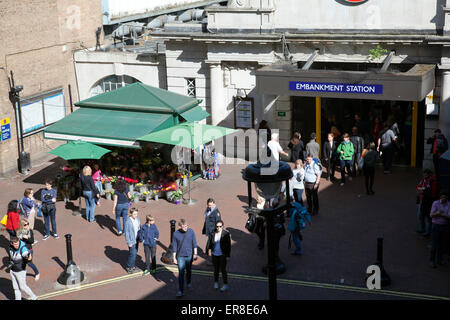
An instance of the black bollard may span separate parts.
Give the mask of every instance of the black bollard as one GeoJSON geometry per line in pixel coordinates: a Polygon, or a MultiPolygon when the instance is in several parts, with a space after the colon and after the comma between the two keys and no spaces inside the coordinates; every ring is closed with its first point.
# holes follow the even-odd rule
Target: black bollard
{"type": "Polygon", "coordinates": [[[171,247],[174,231],[175,233],[176,220],[173,220],[173,219],[169,221],[170,223],[170,247],[171,247]]]}
{"type": "Polygon", "coordinates": [[[64,271],[60,275],[57,280],[59,284],[66,285],[76,285],[81,283],[84,279],[84,274],[80,270],[73,260],[72,253],[72,249],[71,240],[72,234],[65,234],[66,241],[67,261],[64,271]]]}
{"type": "Polygon", "coordinates": [[[175,231],[176,221],[177,220],[170,220],[170,244],[166,252],[163,253],[161,257],[161,261],[166,264],[173,264],[173,258],[172,245],[173,235],[175,231]]]}
{"type": "Polygon", "coordinates": [[[378,237],[377,240],[377,260],[376,265],[380,266],[381,276],[381,286],[383,287],[387,286],[391,284],[391,280],[389,275],[386,272],[383,266],[383,237],[378,237]]]}

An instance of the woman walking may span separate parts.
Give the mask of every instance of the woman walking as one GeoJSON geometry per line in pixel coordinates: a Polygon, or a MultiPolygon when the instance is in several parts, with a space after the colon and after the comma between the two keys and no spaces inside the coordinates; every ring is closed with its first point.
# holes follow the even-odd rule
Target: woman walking
{"type": "Polygon", "coordinates": [[[157,227],[155,224],[155,218],[151,215],[146,215],[146,222],[141,228],[139,234],[140,241],[144,243],[144,248],[146,264],[146,269],[143,274],[144,275],[149,273],[156,274],[156,242],[159,238],[159,232],[157,227]],[[151,269],[150,266],[150,255],[151,257],[151,269]]]}
{"type": "Polygon", "coordinates": [[[80,178],[83,195],[85,199],[86,203],[86,220],[90,222],[95,222],[95,199],[100,197],[99,193],[92,177],[92,170],[88,165],[83,168],[82,174],[80,174],[80,178]]]}
{"type": "Polygon", "coordinates": [[[230,233],[224,229],[224,224],[222,220],[216,221],[215,231],[210,233],[208,237],[207,247],[208,249],[208,255],[212,254],[212,258],[214,269],[214,289],[219,289],[219,270],[222,274],[223,285],[219,290],[223,292],[228,289],[227,273],[226,268],[227,260],[230,256],[231,246],[231,240],[230,233]]]}
{"type": "Polygon", "coordinates": [[[6,229],[7,231],[10,235],[10,239],[11,239],[16,236],[18,230],[20,225],[19,226],[20,220],[18,208],[18,202],[17,200],[13,200],[9,202],[7,212],[7,220],[6,229]]]}
{"type": "MultiPolygon", "coordinates": [[[[26,220],[21,220],[20,223],[20,227],[17,233],[17,237],[25,243],[26,247],[30,253],[34,256],[33,253],[32,245],[34,244],[34,235],[33,231],[30,226],[30,223],[26,220]]],[[[32,261],[28,261],[28,265],[32,268],[35,274],[35,281],[38,281],[40,277],[39,271],[35,265],[32,261]]]]}
{"type": "Polygon", "coordinates": [[[301,134],[298,132],[294,132],[293,136],[290,141],[287,148],[291,149],[291,161],[294,162],[298,159],[304,160],[304,153],[303,155],[304,149],[304,145],[302,140],[301,139],[301,134]]]}
{"type": "Polygon", "coordinates": [[[305,172],[303,165],[303,161],[301,159],[297,159],[295,162],[295,167],[293,170],[293,176],[291,179],[290,185],[292,185],[295,202],[297,202],[303,205],[302,195],[304,190],[304,183],[303,183],[305,172]]]}
{"type": "Polygon", "coordinates": [[[132,273],[137,269],[135,267],[139,241],[138,240],[138,233],[140,229],[140,220],[138,216],[138,210],[134,207],[131,209],[125,224],[125,239],[127,243],[129,249],[129,253],[127,261],[127,265],[126,269],[128,273],[132,273]]]}
{"type": "Polygon", "coordinates": [[[24,193],[24,197],[22,198],[21,203],[25,217],[29,223],[29,227],[31,230],[34,229],[34,224],[37,210],[39,205],[38,201],[34,199],[34,193],[32,188],[26,188],[24,193]]]}
{"type": "Polygon", "coordinates": [[[374,179],[375,173],[375,167],[376,161],[378,157],[378,153],[375,150],[375,144],[374,142],[370,142],[368,148],[368,149],[363,155],[364,162],[363,169],[365,180],[366,193],[369,195],[373,195],[375,193],[373,190],[374,179]]]}
{"type": "Polygon", "coordinates": [[[128,190],[128,188],[124,180],[120,180],[116,182],[113,200],[113,214],[115,215],[116,225],[119,237],[123,233],[122,231],[125,226],[125,224],[129,207],[129,200],[128,200],[131,196],[128,190]],[[120,218],[122,217],[123,223],[123,227],[122,229],[120,218]]]}

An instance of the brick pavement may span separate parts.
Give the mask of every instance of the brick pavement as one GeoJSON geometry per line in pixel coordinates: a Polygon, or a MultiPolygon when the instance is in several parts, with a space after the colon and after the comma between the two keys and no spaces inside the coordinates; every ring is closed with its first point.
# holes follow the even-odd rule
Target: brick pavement
{"type": "MultiPolygon", "coordinates": [[[[303,257],[291,256],[287,248],[288,236],[283,237],[280,244],[280,256],[287,266],[287,272],[279,278],[337,284],[343,279],[346,286],[364,287],[365,268],[376,261],[376,236],[384,236],[384,265],[392,280],[392,285],[385,289],[450,297],[450,290],[447,284],[450,277],[450,268],[429,269],[427,261],[429,240],[422,239],[415,233],[416,223],[415,186],[420,175],[418,170],[407,168],[395,168],[393,175],[383,175],[381,168],[377,168],[374,190],[376,196],[366,196],[363,187],[363,177],[358,177],[344,186],[322,180],[320,188],[320,214],[313,217],[313,225],[304,231],[303,257]]],[[[112,212],[112,202],[104,199],[95,212],[97,222],[89,223],[81,217],[74,216],[58,201],[56,218],[60,239],[41,240],[43,235],[43,219],[37,219],[35,226],[35,235],[39,243],[34,246],[36,254],[34,260],[41,273],[41,279],[36,283],[30,275],[26,281],[37,295],[44,295],[61,289],[56,280],[66,261],[66,252],[64,234],[72,234],[74,260],[86,276],[86,283],[93,283],[126,275],[124,268],[128,251],[124,238],[115,235],[115,221],[112,212]]],[[[207,238],[201,234],[205,201],[210,197],[214,198],[222,214],[225,225],[232,234],[232,256],[227,267],[230,273],[262,276],[261,267],[267,262],[267,252],[258,250],[256,235],[251,234],[243,227],[248,216],[242,211],[247,202],[247,185],[241,178],[240,171],[246,165],[222,165],[222,176],[216,181],[196,180],[191,197],[200,201],[194,206],[177,205],[162,201],[141,202],[137,205],[142,222],[147,213],[154,215],[159,229],[162,246],[168,246],[170,237],[169,220],[184,217],[195,231],[202,253],[207,238]]],[[[107,291],[99,287],[52,298],[57,299],[123,299],[124,294],[128,299],[174,299],[176,281],[172,273],[162,272],[160,283],[150,278],[135,278],[108,285],[107,291]]],[[[212,291],[212,277],[196,276],[193,281],[198,288],[192,299],[268,299],[266,283],[247,280],[230,279],[231,291],[223,294],[212,291]]],[[[56,158],[32,169],[31,174],[25,177],[18,174],[0,180],[1,191],[0,203],[5,209],[9,200],[21,197],[25,187],[42,188],[39,182],[49,175],[53,177],[65,161],[56,158]]],[[[279,299],[374,299],[371,295],[360,293],[343,293],[317,288],[297,290],[294,285],[279,285],[279,299]]],[[[0,271],[0,299],[10,299],[14,297],[9,276],[2,267],[0,271]]],[[[194,265],[197,270],[211,270],[201,255],[194,265]]],[[[0,246],[5,247],[9,235],[3,230],[0,234],[0,246]]],[[[137,266],[143,267],[144,254],[141,247],[137,266]]],[[[157,253],[158,260],[164,249],[159,247],[157,253]]]]}

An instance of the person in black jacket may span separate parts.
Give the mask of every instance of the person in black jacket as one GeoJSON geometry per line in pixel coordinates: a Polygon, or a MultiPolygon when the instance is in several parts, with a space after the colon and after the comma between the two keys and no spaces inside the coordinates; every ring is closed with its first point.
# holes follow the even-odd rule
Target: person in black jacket
{"type": "Polygon", "coordinates": [[[302,159],[300,160],[304,161],[304,153],[303,155],[304,149],[304,145],[302,140],[301,139],[301,134],[298,132],[294,132],[293,136],[288,145],[288,148],[291,149],[291,161],[295,163],[297,159],[302,159]]]}
{"type": "Polygon", "coordinates": [[[439,181],[440,175],[439,158],[447,149],[448,151],[448,142],[446,138],[442,133],[440,129],[436,129],[433,136],[427,139],[427,144],[431,144],[432,146],[430,150],[430,154],[431,153],[433,157],[433,161],[435,172],[436,177],[439,181]]]}
{"type": "Polygon", "coordinates": [[[363,149],[364,149],[364,140],[359,132],[357,127],[355,125],[352,129],[352,136],[350,137],[350,141],[352,142],[354,147],[353,164],[353,173],[355,177],[357,174],[362,175],[362,167],[359,167],[359,165],[363,149]]]}
{"type": "Polygon", "coordinates": [[[92,169],[88,166],[84,166],[82,174],[80,174],[81,187],[82,193],[85,199],[86,203],[86,219],[90,222],[95,222],[94,213],[95,215],[95,197],[100,198],[99,192],[96,186],[92,177],[92,169]]]}
{"type": "Polygon", "coordinates": [[[329,132],[328,136],[328,140],[324,143],[323,148],[323,155],[327,169],[327,178],[325,178],[329,181],[335,179],[335,173],[336,163],[338,158],[337,149],[338,144],[334,139],[334,134],[329,132]]]}
{"type": "MultiPolygon", "coordinates": [[[[215,231],[217,220],[218,222],[221,218],[220,212],[217,207],[215,203],[214,199],[210,198],[207,201],[207,207],[204,214],[205,219],[202,231],[202,234],[206,235],[208,237],[209,234],[215,231]]],[[[207,253],[207,248],[206,246],[205,253],[207,253]]],[[[208,263],[211,264],[211,262],[208,263]]]]}
{"type": "Polygon", "coordinates": [[[219,289],[219,270],[222,274],[223,285],[220,289],[221,292],[228,290],[228,284],[227,273],[226,268],[227,260],[230,256],[231,246],[231,237],[229,232],[224,229],[224,224],[222,220],[218,220],[215,225],[215,231],[208,234],[207,251],[208,255],[212,255],[212,259],[214,267],[214,289],[219,289]]]}

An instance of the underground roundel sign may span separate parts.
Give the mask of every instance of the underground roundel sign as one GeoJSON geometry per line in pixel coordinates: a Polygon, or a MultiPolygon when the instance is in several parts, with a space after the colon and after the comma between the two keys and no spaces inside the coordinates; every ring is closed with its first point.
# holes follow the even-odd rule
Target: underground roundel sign
{"type": "Polygon", "coordinates": [[[344,2],[352,4],[358,4],[363,3],[369,0],[343,0],[344,2]]]}

